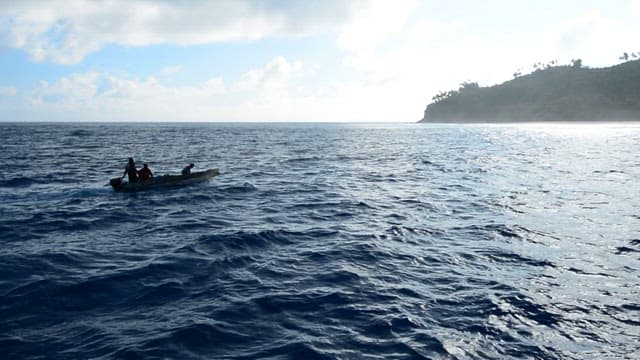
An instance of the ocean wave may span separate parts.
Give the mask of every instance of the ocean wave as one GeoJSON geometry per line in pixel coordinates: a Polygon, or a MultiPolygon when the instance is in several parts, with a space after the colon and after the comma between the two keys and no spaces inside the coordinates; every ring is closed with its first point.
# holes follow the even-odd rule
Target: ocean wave
{"type": "Polygon", "coordinates": [[[223,186],[218,187],[217,190],[223,193],[249,193],[253,192],[257,190],[257,187],[252,184],[248,182],[245,182],[245,183],[241,185],[223,186]]]}
{"type": "Polygon", "coordinates": [[[32,178],[26,177],[16,177],[8,180],[0,181],[0,187],[10,188],[21,187],[28,187],[35,184],[39,184],[42,183],[42,182],[32,178]]]}
{"type": "Polygon", "coordinates": [[[246,250],[263,248],[275,245],[289,245],[295,242],[300,242],[306,238],[318,236],[323,237],[334,232],[317,231],[311,232],[298,232],[282,230],[265,230],[267,231],[249,232],[242,231],[225,234],[207,235],[203,235],[198,239],[198,243],[217,248],[234,249],[242,249],[246,250]]]}

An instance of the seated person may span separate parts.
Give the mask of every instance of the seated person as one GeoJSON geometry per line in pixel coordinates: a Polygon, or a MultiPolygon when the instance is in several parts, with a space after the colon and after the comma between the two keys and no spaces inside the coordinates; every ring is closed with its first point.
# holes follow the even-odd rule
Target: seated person
{"type": "Polygon", "coordinates": [[[154,176],[153,175],[151,171],[148,167],[148,164],[144,163],[146,164],[143,164],[143,168],[138,171],[139,181],[145,181],[150,179],[154,176]]]}
{"type": "Polygon", "coordinates": [[[181,175],[189,175],[191,174],[191,170],[194,166],[194,164],[192,163],[190,164],[184,168],[183,169],[181,173],[183,174],[181,175]]]}

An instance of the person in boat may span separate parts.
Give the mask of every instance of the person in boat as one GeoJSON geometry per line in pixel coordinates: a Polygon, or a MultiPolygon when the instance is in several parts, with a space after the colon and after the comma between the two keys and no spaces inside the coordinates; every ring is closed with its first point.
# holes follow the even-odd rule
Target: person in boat
{"type": "Polygon", "coordinates": [[[122,177],[128,176],[128,179],[130,183],[134,183],[138,182],[138,172],[135,165],[134,158],[130,157],[126,166],[122,177]]]}
{"type": "Polygon", "coordinates": [[[191,162],[189,165],[184,168],[183,169],[181,173],[183,174],[181,175],[189,175],[191,174],[191,170],[194,166],[193,162],[192,164],[191,162]]]}
{"type": "Polygon", "coordinates": [[[143,182],[153,178],[153,174],[146,163],[144,163],[142,168],[138,171],[139,179],[140,182],[143,182]]]}

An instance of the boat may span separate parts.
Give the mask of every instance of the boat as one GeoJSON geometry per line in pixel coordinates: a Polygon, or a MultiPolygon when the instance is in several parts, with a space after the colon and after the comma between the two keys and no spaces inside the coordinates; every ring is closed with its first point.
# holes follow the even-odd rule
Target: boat
{"type": "Polygon", "coordinates": [[[218,175],[220,171],[216,168],[198,172],[193,172],[187,175],[166,175],[154,177],[144,181],[133,183],[127,182],[123,182],[121,178],[112,178],[109,183],[115,191],[122,192],[132,192],[164,187],[170,187],[186,185],[194,183],[206,181],[218,175]]]}

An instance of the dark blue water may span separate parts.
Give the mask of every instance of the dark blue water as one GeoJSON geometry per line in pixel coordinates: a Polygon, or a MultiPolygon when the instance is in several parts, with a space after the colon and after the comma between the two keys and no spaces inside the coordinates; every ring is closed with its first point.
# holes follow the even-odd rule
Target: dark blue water
{"type": "Polygon", "coordinates": [[[640,125],[484,125],[154,124],[0,124],[0,350],[2,358],[109,359],[167,358],[184,359],[237,358],[306,359],[501,358],[634,358],[640,354],[640,125]],[[121,174],[129,155],[148,164],[156,174],[175,173],[192,161],[198,170],[217,167],[222,174],[208,183],[129,194],[116,193],[104,184],[121,174]]]}

